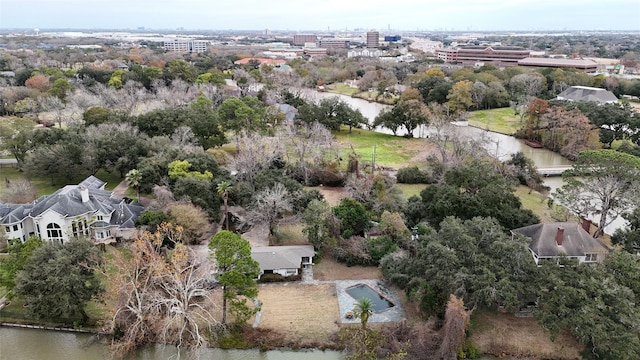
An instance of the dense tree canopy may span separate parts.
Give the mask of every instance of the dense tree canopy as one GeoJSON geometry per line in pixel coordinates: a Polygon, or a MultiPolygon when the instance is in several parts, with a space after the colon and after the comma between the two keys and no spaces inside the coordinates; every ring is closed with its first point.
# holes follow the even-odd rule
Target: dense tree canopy
{"type": "Polygon", "coordinates": [[[411,197],[404,211],[410,225],[414,225],[422,221],[426,221],[432,226],[437,228],[441,221],[448,216],[453,216],[463,219],[470,219],[478,216],[495,218],[507,230],[538,223],[539,219],[529,210],[522,209],[520,199],[513,194],[511,185],[490,163],[474,160],[473,162],[453,168],[445,173],[445,183],[440,185],[430,185],[421,192],[420,197],[411,197]]]}
{"type": "Polygon", "coordinates": [[[16,285],[15,290],[18,295],[22,296],[26,304],[28,313],[38,319],[68,319],[80,315],[84,324],[89,318],[84,309],[87,302],[102,292],[101,282],[95,273],[97,267],[101,262],[101,254],[91,241],[83,239],[75,239],[63,244],[49,243],[36,249],[23,269],[17,276],[15,280],[16,285]]]}
{"type": "Polygon", "coordinates": [[[535,265],[524,241],[513,241],[506,235],[501,226],[495,219],[476,217],[467,221],[448,216],[440,225],[440,231],[431,230],[419,237],[416,255],[405,254],[401,255],[393,254],[382,259],[381,264],[384,276],[406,290],[427,314],[442,313],[449,294],[454,294],[463,299],[468,306],[491,306],[499,303],[513,310],[536,294],[535,275],[535,265]]]}
{"type": "Polygon", "coordinates": [[[622,252],[613,252],[603,266],[590,266],[584,265],[559,267],[552,265],[545,265],[540,276],[546,279],[545,288],[551,291],[541,291],[540,298],[541,307],[537,316],[542,326],[551,331],[553,337],[564,329],[568,329],[576,339],[586,346],[583,356],[589,359],[634,359],[640,357],[640,339],[638,335],[640,316],[640,311],[637,305],[640,295],[636,280],[640,264],[637,256],[622,252]]]}

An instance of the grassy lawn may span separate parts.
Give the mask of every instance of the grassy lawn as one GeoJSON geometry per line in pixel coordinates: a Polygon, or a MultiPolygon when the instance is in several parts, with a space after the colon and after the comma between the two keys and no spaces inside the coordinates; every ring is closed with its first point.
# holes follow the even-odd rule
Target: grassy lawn
{"type": "Polygon", "coordinates": [[[8,291],[5,287],[0,286],[0,298],[1,298],[7,295],[8,291]]]}
{"type": "MultiPolygon", "coordinates": [[[[52,193],[64,186],[68,184],[77,184],[86,178],[83,176],[77,176],[70,182],[63,178],[59,177],[54,177],[54,181],[52,186],[51,178],[36,177],[29,179],[36,190],[37,196],[38,197],[52,193]]],[[[6,187],[6,183],[5,179],[11,181],[21,179],[27,179],[26,174],[13,167],[4,167],[0,169],[0,196],[1,197],[6,187]]],[[[110,173],[103,170],[100,170],[95,176],[101,180],[107,182],[106,189],[111,190],[116,187],[121,180],[118,173],[110,173]]]]}
{"type": "Polygon", "coordinates": [[[407,199],[414,195],[419,197],[420,196],[420,192],[425,189],[427,185],[425,184],[396,184],[396,188],[397,186],[402,192],[405,198],[407,199]]]}
{"type": "Polygon", "coordinates": [[[535,214],[540,218],[541,222],[552,222],[557,221],[552,218],[552,209],[549,208],[547,204],[548,194],[545,194],[534,191],[527,187],[520,184],[516,189],[515,195],[521,200],[523,208],[531,210],[535,214]]]}
{"type": "Polygon", "coordinates": [[[499,109],[483,110],[470,112],[469,117],[469,124],[473,126],[504,134],[511,135],[521,128],[522,125],[518,116],[515,116],[512,108],[501,108],[499,109]]]}
{"type": "Polygon", "coordinates": [[[352,87],[343,83],[336,83],[325,86],[328,92],[329,92],[341,94],[349,96],[352,96],[358,92],[359,92],[359,89],[357,88],[352,87]]]}
{"type": "Polygon", "coordinates": [[[340,150],[340,154],[345,164],[348,160],[348,155],[351,151],[351,145],[360,157],[361,162],[371,162],[374,145],[376,146],[376,163],[379,165],[390,166],[396,168],[402,167],[410,165],[410,160],[426,148],[426,142],[422,139],[411,139],[354,128],[350,134],[347,127],[343,127],[340,131],[334,131],[333,133],[339,144],[340,150]]]}

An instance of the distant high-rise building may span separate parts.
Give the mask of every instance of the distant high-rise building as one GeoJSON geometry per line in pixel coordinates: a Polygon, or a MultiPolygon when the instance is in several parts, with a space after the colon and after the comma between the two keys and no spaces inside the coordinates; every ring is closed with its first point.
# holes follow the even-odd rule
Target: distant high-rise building
{"type": "Polygon", "coordinates": [[[334,38],[322,38],[317,40],[317,46],[321,48],[349,48],[350,46],[350,40],[348,39],[334,38]]]}
{"type": "Polygon", "coordinates": [[[301,46],[305,44],[306,43],[316,43],[317,39],[318,39],[317,35],[305,34],[302,34],[298,35],[294,35],[293,40],[293,45],[301,46]]]}
{"type": "Polygon", "coordinates": [[[366,40],[366,44],[367,48],[378,48],[379,46],[379,32],[374,30],[370,30],[372,31],[367,32],[366,40]]]}
{"type": "Polygon", "coordinates": [[[206,52],[208,47],[209,41],[187,39],[183,40],[175,39],[173,40],[165,41],[164,46],[165,50],[169,51],[197,53],[206,52]]]}

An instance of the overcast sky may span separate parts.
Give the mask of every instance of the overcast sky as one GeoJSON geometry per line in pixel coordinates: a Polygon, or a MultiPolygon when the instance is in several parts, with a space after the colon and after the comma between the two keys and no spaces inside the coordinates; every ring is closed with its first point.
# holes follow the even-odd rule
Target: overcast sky
{"type": "Polygon", "coordinates": [[[625,30],[640,30],[640,0],[385,0],[0,0],[0,28],[24,28],[133,29],[140,27],[151,29],[175,29],[182,26],[186,30],[208,29],[259,30],[265,29],[278,30],[331,30],[360,28],[385,30],[389,27],[398,30],[625,30]]]}

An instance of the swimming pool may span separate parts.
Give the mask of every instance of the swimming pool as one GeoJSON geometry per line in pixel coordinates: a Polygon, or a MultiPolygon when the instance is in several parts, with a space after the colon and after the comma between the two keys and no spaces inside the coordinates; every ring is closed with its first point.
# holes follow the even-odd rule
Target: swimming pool
{"type": "Polygon", "coordinates": [[[369,286],[365,284],[360,284],[347,288],[345,291],[352,297],[358,301],[363,298],[367,298],[372,301],[373,308],[376,313],[381,312],[385,310],[395,306],[395,305],[380,294],[369,286]]]}

